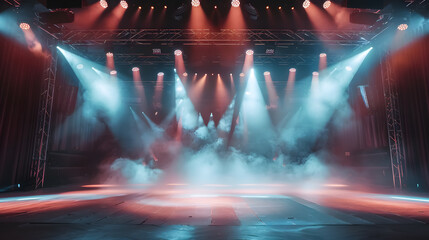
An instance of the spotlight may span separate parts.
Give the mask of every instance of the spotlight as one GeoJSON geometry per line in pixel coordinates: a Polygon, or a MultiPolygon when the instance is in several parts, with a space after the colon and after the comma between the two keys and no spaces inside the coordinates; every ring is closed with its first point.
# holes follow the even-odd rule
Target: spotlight
{"type": "Polygon", "coordinates": [[[294,7],[291,7],[291,10],[294,10],[294,7]]]}
{"type": "Polygon", "coordinates": [[[160,76],[164,76],[164,73],[162,72],[160,72],[156,75],[160,76]]]}
{"type": "Polygon", "coordinates": [[[246,75],[244,73],[239,73],[241,74],[238,76],[243,77],[246,75]]]}
{"type": "Polygon", "coordinates": [[[116,75],[117,73],[117,71],[116,70],[112,70],[111,72],[110,70],[110,75],[116,75]]]}
{"type": "Polygon", "coordinates": [[[106,8],[108,7],[108,4],[106,0],[100,0],[99,3],[101,7],[106,8]]]}
{"type": "Polygon", "coordinates": [[[182,55],[182,51],[178,49],[179,50],[175,50],[174,53],[175,56],[179,56],[182,55]]]}
{"type": "Polygon", "coordinates": [[[326,53],[322,53],[319,55],[320,57],[321,58],[327,57],[327,54],[326,53]]]}
{"type": "Polygon", "coordinates": [[[133,66],[132,71],[135,72],[139,71],[139,68],[138,67],[134,67],[133,66]]]}
{"type": "Polygon", "coordinates": [[[27,23],[24,22],[20,23],[19,27],[23,30],[29,30],[30,29],[30,25],[27,23]]]}
{"type": "Polygon", "coordinates": [[[267,4],[266,9],[269,9],[269,6],[267,4]]]}
{"type": "Polygon", "coordinates": [[[193,7],[197,7],[200,6],[200,1],[198,0],[192,0],[191,3],[193,7]]]}
{"type": "Polygon", "coordinates": [[[320,74],[317,72],[313,72],[312,75],[314,76],[318,76],[320,74]]]}
{"type": "Polygon", "coordinates": [[[325,9],[328,9],[331,5],[331,1],[327,0],[329,1],[325,1],[323,4],[323,8],[325,9]]]}
{"type": "Polygon", "coordinates": [[[140,6],[137,8],[140,10],[143,8],[140,6]]]}
{"type": "Polygon", "coordinates": [[[280,10],[283,8],[280,6],[277,8],[280,10]]]}
{"type": "Polygon", "coordinates": [[[296,69],[294,68],[290,68],[289,71],[292,72],[296,72],[296,69]]]}
{"type": "Polygon", "coordinates": [[[125,9],[129,8],[128,7],[128,3],[124,0],[121,0],[120,3],[121,7],[125,9]]]}
{"type": "Polygon", "coordinates": [[[154,6],[151,6],[152,11],[154,8],[154,6]]]}
{"type": "Polygon", "coordinates": [[[305,0],[303,3],[303,8],[308,8],[310,6],[311,2],[309,0],[305,0]]]}
{"type": "Polygon", "coordinates": [[[217,9],[217,6],[215,4],[214,8],[217,9]]]}
{"type": "Polygon", "coordinates": [[[352,67],[348,66],[345,67],[346,71],[352,71],[352,67]]]}
{"type": "Polygon", "coordinates": [[[240,1],[238,0],[232,0],[231,3],[232,7],[239,7],[240,5],[240,1]]]}
{"type": "Polygon", "coordinates": [[[397,30],[404,31],[408,29],[408,25],[404,23],[405,24],[401,24],[396,28],[399,29],[397,30]]]}
{"type": "Polygon", "coordinates": [[[186,77],[188,76],[188,73],[184,72],[186,73],[183,73],[183,76],[186,77]]]}
{"type": "Polygon", "coordinates": [[[106,55],[108,57],[113,57],[113,53],[109,52],[107,52],[106,55]]]}
{"type": "Polygon", "coordinates": [[[168,6],[164,5],[164,9],[167,9],[167,7],[168,6]]]}
{"type": "Polygon", "coordinates": [[[264,74],[266,76],[270,75],[270,72],[269,71],[265,71],[264,74]]]}
{"type": "Polygon", "coordinates": [[[254,53],[254,51],[250,49],[246,51],[246,54],[249,55],[253,55],[254,53]]]}
{"type": "Polygon", "coordinates": [[[83,64],[77,64],[76,67],[79,71],[80,70],[84,68],[83,64]]]}

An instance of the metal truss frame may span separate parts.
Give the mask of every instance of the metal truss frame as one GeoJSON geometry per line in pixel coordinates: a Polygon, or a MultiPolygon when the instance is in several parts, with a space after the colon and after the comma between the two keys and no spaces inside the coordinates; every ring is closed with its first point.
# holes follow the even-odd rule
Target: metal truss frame
{"type": "Polygon", "coordinates": [[[46,163],[47,159],[47,154],[50,135],[51,120],[55,86],[58,56],[55,43],[53,39],[47,38],[46,40],[49,51],[50,49],[50,54],[45,63],[45,68],[43,74],[43,80],[41,86],[41,91],[38,114],[37,121],[37,130],[34,142],[34,147],[32,160],[30,177],[34,182],[34,188],[36,189],[44,185],[46,163]]]}
{"type": "Polygon", "coordinates": [[[171,43],[194,44],[205,44],[222,45],[226,44],[237,45],[243,45],[251,42],[255,43],[262,42],[290,43],[319,44],[322,42],[325,44],[346,45],[359,45],[368,43],[377,34],[372,31],[344,31],[334,30],[328,31],[306,30],[297,30],[299,31],[287,30],[257,29],[222,29],[218,30],[200,29],[128,29],[106,30],[77,30],[65,29],[55,34],[65,45],[101,45],[107,42],[112,42],[116,44],[125,44],[129,42],[142,43],[171,43]]]}
{"type": "MultiPolygon", "coordinates": [[[[51,34],[64,44],[76,49],[81,49],[83,53],[90,47],[114,46],[119,47],[137,46],[151,48],[169,48],[187,46],[252,46],[257,47],[264,46],[271,48],[286,49],[293,46],[313,46],[340,45],[346,48],[357,48],[368,43],[377,35],[377,31],[347,31],[331,30],[327,31],[307,30],[296,30],[250,29],[222,29],[218,30],[202,29],[127,29],[105,30],[84,30],[61,29],[56,33],[51,34]]],[[[313,52],[309,53],[302,52],[296,53],[285,51],[281,53],[276,51],[276,55],[256,54],[254,62],[257,65],[266,64],[289,65],[315,64],[317,60],[313,52]]],[[[121,65],[128,65],[137,64],[141,65],[174,64],[174,56],[167,54],[156,55],[136,51],[132,52],[128,51],[115,52],[115,62],[121,65]]],[[[96,62],[105,62],[104,53],[98,52],[93,52],[87,57],[96,62]]],[[[339,61],[332,54],[328,61],[339,61]]]]}
{"type": "Polygon", "coordinates": [[[405,185],[405,179],[404,175],[406,172],[406,160],[405,151],[402,128],[397,86],[394,76],[392,72],[391,63],[387,54],[386,58],[381,60],[381,75],[384,95],[387,125],[388,142],[389,146],[391,164],[393,181],[393,185],[395,189],[400,191],[405,185]]]}

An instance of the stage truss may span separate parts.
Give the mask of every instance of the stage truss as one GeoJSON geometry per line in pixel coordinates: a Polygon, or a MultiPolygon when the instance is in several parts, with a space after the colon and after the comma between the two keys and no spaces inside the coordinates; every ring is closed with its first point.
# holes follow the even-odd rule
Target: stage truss
{"type": "MultiPolygon", "coordinates": [[[[105,52],[95,51],[91,53],[90,48],[109,46],[115,48],[123,50],[115,52],[115,63],[122,65],[138,64],[143,65],[174,65],[174,57],[173,52],[175,48],[190,46],[236,46],[258,48],[271,48],[275,50],[275,54],[265,54],[265,50],[255,52],[254,64],[259,65],[268,64],[289,65],[313,64],[318,61],[314,51],[292,52],[288,50],[293,47],[302,48],[306,46],[326,46],[340,46],[351,51],[363,45],[369,44],[372,39],[376,36],[378,31],[347,31],[331,30],[327,31],[305,30],[296,30],[248,29],[222,29],[218,30],[200,29],[128,29],[106,30],[83,30],[61,29],[60,31],[50,34],[62,43],[83,53],[88,52],[87,57],[94,61],[99,62],[105,61],[105,52]],[[150,51],[155,48],[163,49],[162,54],[154,54],[150,51]]],[[[338,61],[343,54],[332,54],[328,60],[333,62],[338,61]]]]}
{"type": "Polygon", "coordinates": [[[45,68],[43,74],[43,80],[41,86],[41,94],[40,98],[37,122],[37,130],[34,145],[33,155],[30,173],[30,179],[32,179],[35,188],[43,187],[44,183],[48,146],[50,133],[52,109],[54,98],[54,94],[56,77],[58,56],[56,49],[56,40],[48,38],[45,41],[51,53],[47,58],[45,64],[45,68]]]}
{"type": "Polygon", "coordinates": [[[386,58],[381,60],[381,73],[384,95],[387,126],[388,141],[390,154],[393,182],[394,188],[400,191],[405,184],[404,180],[405,180],[404,174],[406,171],[406,163],[405,152],[400,111],[397,86],[391,67],[391,64],[388,53],[386,58]]]}
{"type": "MultiPolygon", "coordinates": [[[[197,30],[187,29],[130,29],[108,30],[83,30],[61,29],[61,31],[51,31],[42,27],[40,28],[50,35],[49,45],[53,54],[45,71],[39,110],[38,129],[35,145],[31,175],[35,180],[35,188],[43,186],[50,127],[57,63],[57,55],[52,42],[56,42],[78,50],[86,49],[90,47],[101,47],[107,44],[126,47],[134,45],[142,45],[151,48],[166,46],[172,49],[182,46],[202,46],[206,45],[213,46],[264,46],[268,48],[296,45],[297,46],[334,45],[346,46],[355,50],[371,42],[382,31],[326,31],[304,30],[295,31],[289,30],[247,29],[223,29],[216,31],[204,29],[197,30]]],[[[401,189],[403,184],[404,168],[405,160],[397,92],[393,83],[393,79],[389,63],[383,63],[382,69],[383,87],[385,96],[387,123],[394,188],[401,189]]],[[[174,65],[174,56],[171,52],[159,54],[151,54],[135,52],[117,52],[115,56],[115,63],[128,65],[133,64],[152,65],[163,64],[174,65]]],[[[255,64],[294,64],[298,65],[303,62],[319,60],[314,57],[314,53],[286,53],[273,55],[267,54],[255,54],[255,64]]],[[[105,62],[105,51],[98,54],[91,54],[92,60],[99,62],[105,62]]],[[[341,60],[341,56],[330,56],[331,60],[336,61],[341,60]]]]}

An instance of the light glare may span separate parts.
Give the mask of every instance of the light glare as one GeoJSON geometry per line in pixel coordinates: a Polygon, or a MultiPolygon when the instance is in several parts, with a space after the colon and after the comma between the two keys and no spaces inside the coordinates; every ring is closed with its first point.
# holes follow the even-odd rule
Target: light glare
{"type": "Polygon", "coordinates": [[[134,67],[133,66],[132,71],[135,72],[139,71],[139,68],[138,67],[134,67]]]}
{"type": "Polygon", "coordinates": [[[121,0],[120,3],[121,7],[125,9],[129,8],[128,7],[128,3],[124,0],[121,0]]]}
{"type": "Polygon", "coordinates": [[[305,0],[303,3],[303,8],[308,8],[310,6],[311,2],[309,0],[305,0]]]}
{"type": "Polygon", "coordinates": [[[24,23],[20,23],[19,27],[23,30],[29,30],[30,29],[30,25],[28,23],[22,22],[24,23]]]}
{"type": "Polygon", "coordinates": [[[408,29],[408,25],[406,24],[400,24],[397,29],[401,31],[404,31],[408,29]]]}
{"type": "Polygon", "coordinates": [[[106,8],[108,7],[108,4],[106,0],[100,0],[99,3],[101,7],[106,8]]]}
{"type": "Polygon", "coordinates": [[[235,7],[239,7],[240,5],[240,1],[238,0],[232,0],[231,3],[232,6],[235,7]]]}
{"type": "Polygon", "coordinates": [[[197,7],[200,6],[200,1],[198,0],[192,0],[191,3],[193,7],[197,7]]]}
{"type": "Polygon", "coordinates": [[[246,51],[246,54],[249,55],[253,55],[254,53],[254,51],[250,49],[246,51]]]}
{"type": "Polygon", "coordinates": [[[327,0],[329,1],[325,1],[323,5],[324,10],[325,9],[328,9],[331,5],[331,1],[327,0]]]}
{"type": "Polygon", "coordinates": [[[175,50],[174,53],[177,57],[178,56],[182,55],[182,51],[180,50],[175,50]]]}

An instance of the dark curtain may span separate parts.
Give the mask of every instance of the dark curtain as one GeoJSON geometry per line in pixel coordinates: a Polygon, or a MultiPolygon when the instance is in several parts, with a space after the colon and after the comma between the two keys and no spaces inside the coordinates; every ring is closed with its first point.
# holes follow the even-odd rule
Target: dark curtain
{"type": "Polygon", "coordinates": [[[393,70],[395,79],[398,82],[400,107],[401,113],[407,165],[406,177],[408,189],[423,189],[428,190],[429,182],[429,35],[426,35],[391,56],[393,70]]]}
{"type": "Polygon", "coordinates": [[[24,184],[29,180],[29,173],[35,137],[37,121],[37,115],[39,102],[41,82],[45,58],[40,55],[34,54],[25,47],[14,41],[3,36],[0,36],[0,141],[0,186],[8,186],[19,183],[24,184]]]}

